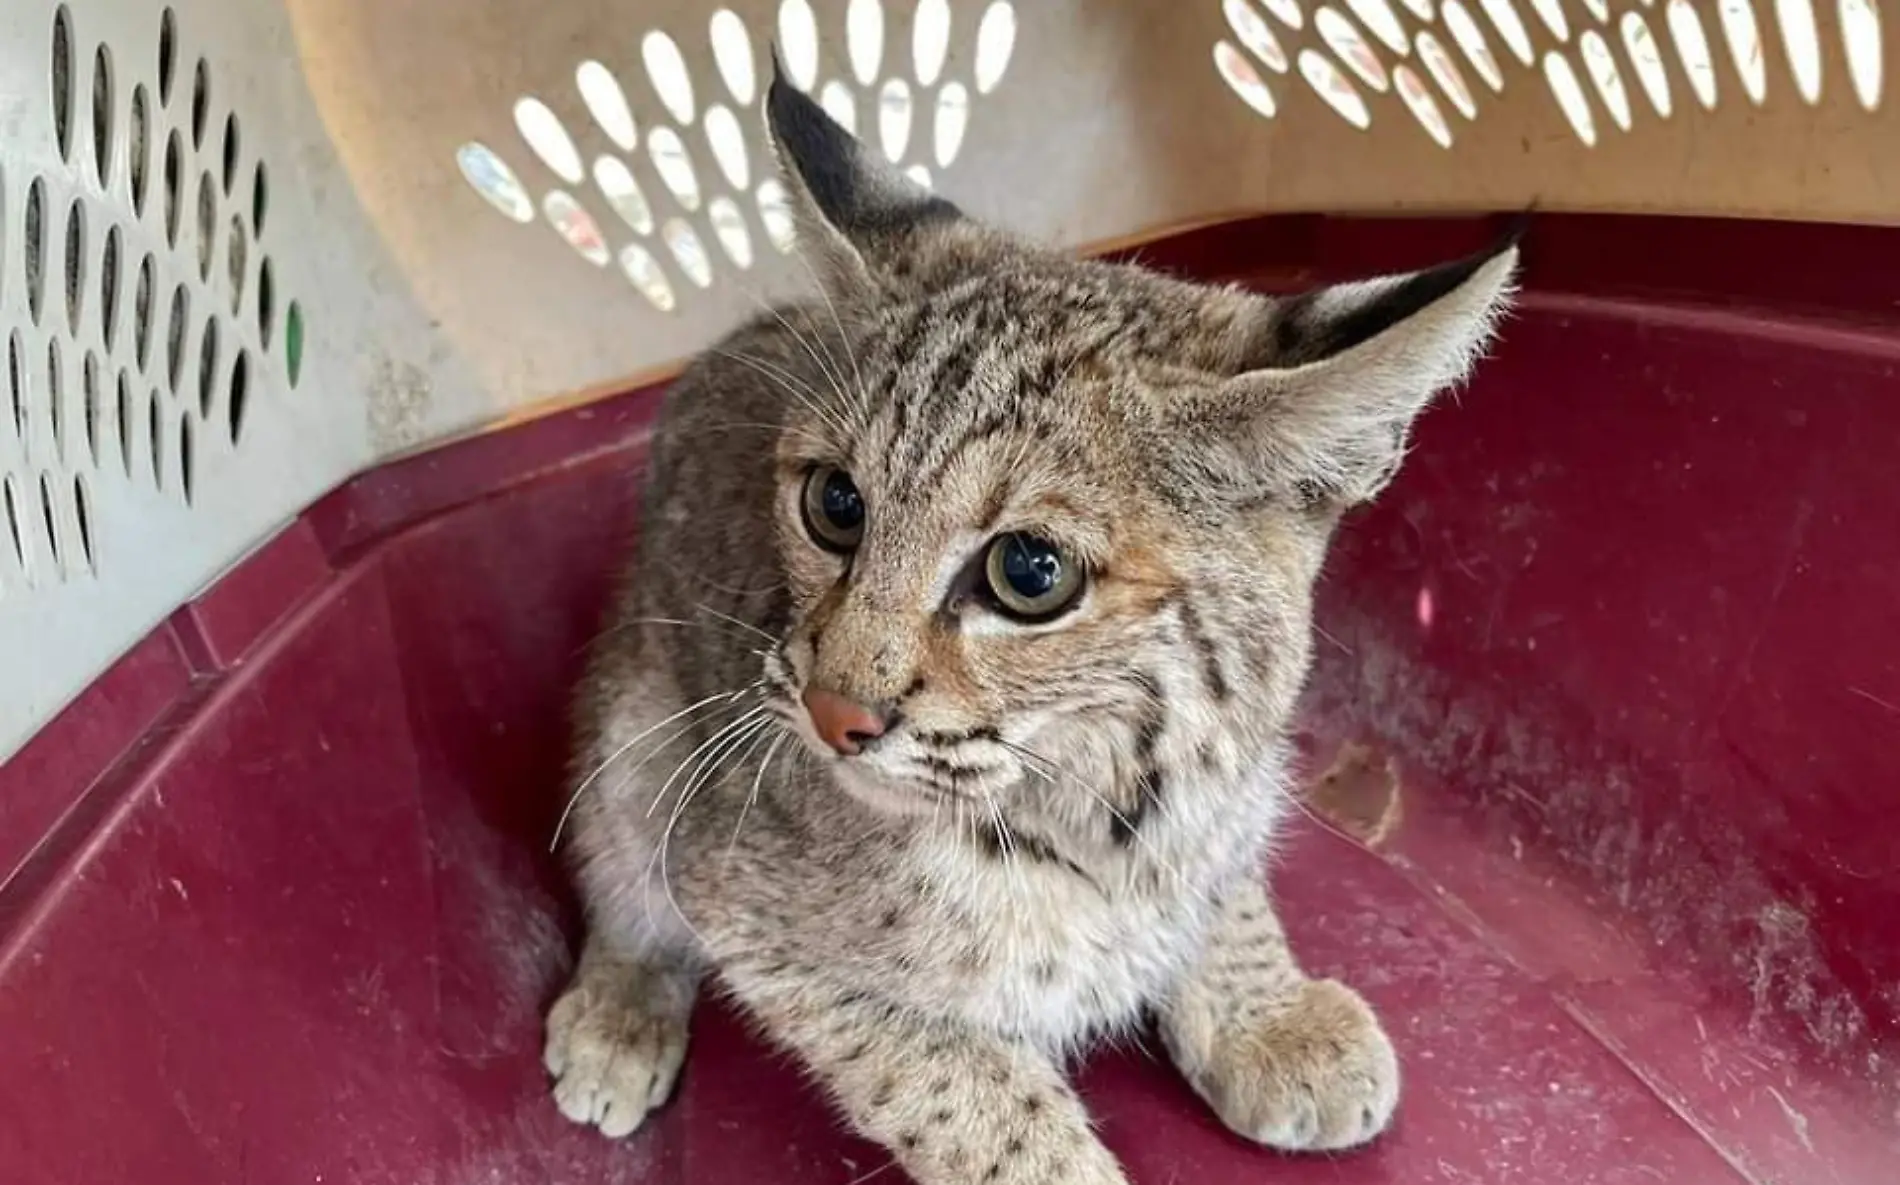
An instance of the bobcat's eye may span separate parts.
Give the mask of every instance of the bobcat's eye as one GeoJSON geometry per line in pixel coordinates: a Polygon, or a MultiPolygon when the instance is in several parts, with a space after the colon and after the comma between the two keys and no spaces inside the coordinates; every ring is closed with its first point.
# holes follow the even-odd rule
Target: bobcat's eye
{"type": "Polygon", "coordinates": [[[812,470],[806,478],[801,501],[805,526],[814,541],[825,550],[840,554],[848,553],[856,548],[862,537],[865,509],[861,495],[849,476],[837,467],[821,466],[812,470]]]}
{"type": "Polygon", "coordinates": [[[1052,543],[1029,535],[1013,533],[997,537],[989,546],[985,566],[988,590],[997,607],[1006,615],[1027,622],[1047,621],[1074,605],[1084,586],[1084,569],[1052,543]]]}

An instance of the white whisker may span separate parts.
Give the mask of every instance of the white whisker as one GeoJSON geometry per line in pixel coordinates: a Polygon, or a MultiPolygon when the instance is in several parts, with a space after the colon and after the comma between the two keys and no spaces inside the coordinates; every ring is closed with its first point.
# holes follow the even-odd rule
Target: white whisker
{"type": "Polygon", "coordinates": [[[793,735],[781,727],[776,736],[772,738],[760,762],[759,766],[735,824],[725,857],[727,863],[731,859],[745,821],[760,792],[763,779],[781,745],[793,735]]]}
{"type": "Polygon", "coordinates": [[[599,764],[574,790],[559,816],[549,850],[554,851],[558,846],[562,832],[580,798],[606,769],[635,746],[658,730],[684,717],[720,702],[734,703],[747,694],[757,692],[763,681],[756,681],[736,691],[716,693],[672,714],[646,729],[619,747],[599,764]]]}

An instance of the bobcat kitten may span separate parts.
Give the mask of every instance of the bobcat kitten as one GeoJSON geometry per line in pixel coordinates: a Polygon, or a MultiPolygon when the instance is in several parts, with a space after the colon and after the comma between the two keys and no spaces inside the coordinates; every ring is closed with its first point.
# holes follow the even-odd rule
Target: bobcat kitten
{"type": "Polygon", "coordinates": [[[1301,973],[1261,884],[1261,861],[1287,799],[1288,722],[1309,661],[1311,589],[1339,514],[1379,492],[1402,459],[1411,420],[1435,393],[1465,376],[1509,295],[1515,247],[1423,272],[1275,299],[1042,252],[981,226],[879,162],[782,78],[769,89],[767,117],[824,301],[763,316],[711,349],[673,386],[654,436],[638,556],[578,697],[578,755],[564,842],[587,905],[589,930],[574,978],[548,1015],[545,1057],[563,1113],[619,1137],[667,1098],[681,1067],[695,992],[707,975],[811,1069],[855,1129],[883,1145],[916,1181],[1102,1185],[1126,1181],[1064,1077],[1063,1062],[1094,1038],[1154,1017],[1178,1068],[1232,1130],[1278,1149],[1340,1149],[1372,1139],[1392,1118],[1400,1079],[1392,1045],[1360,995],[1301,973]]]}

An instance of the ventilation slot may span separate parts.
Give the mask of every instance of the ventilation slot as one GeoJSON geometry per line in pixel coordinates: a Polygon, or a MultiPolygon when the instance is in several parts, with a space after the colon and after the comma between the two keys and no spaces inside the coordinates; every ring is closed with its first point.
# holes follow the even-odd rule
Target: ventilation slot
{"type": "MultiPolygon", "coordinates": [[[[771,27],[776,45],[765,44],[732,9],[716,8],[703,26],[644,30],[634,40],[639,58],[632,76],[591,58],[576,63],[568,99],[604,140],[587,140],[558,114],[559,102],[522,94],[511,108],[519,149],[468,140],[455,149],[455,168],[485,203],[516,224],[545,221],[584,262],[600,268],[614,265],[654,311],[671,312],[688,292],[710,288],[755,266],[766,242],[781,253],[792,249],[793,223],[783,190],[754,146],[750,121],[757,102],[761,65],[775,52],[790,83],[813,94],[832,117],[919,186],[930,187],[933,169],[948,168],[969,148],[976,97],[997,89],[1007,72],[1017,36],[1017,12],[1007,0],[963,8],[944,0],[922,0],[901,10],[881,0],[845,0],[824,7],[825,20],[838,22],[820,37],[819,14],[808,0],[779,0],[771,27]],[[820,85],[821,45],[839,47],[820,85]]],[[[1257,57],[1287,69],[1286,51],[1263,19],[1240,0],[1229,0],[1230,21],[1244,23],[1243,44],[1257,57]]],[[[271,276],[265,259],[257,277],[260,324],[267,347],[271,276]]],[[[1241,49],[1229,47],[1237,61],[1249,61],[1241,49]]]]}

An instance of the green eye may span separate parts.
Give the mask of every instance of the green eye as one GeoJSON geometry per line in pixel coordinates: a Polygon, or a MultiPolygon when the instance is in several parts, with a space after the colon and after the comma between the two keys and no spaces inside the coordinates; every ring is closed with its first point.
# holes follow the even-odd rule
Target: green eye
{"type": "Polygon", "coordinates": [[[1075,604],[1085,584],[1082,566],[1049,541],[1014,532],[992,540],[984,563],[989,594],[1000,611],[1019,620],[1034,622],[1051,619],[1075,604]]]}
{"type": "Polygon", "coordinates": [[[820,547],[838,554],[848,553],[856,548],[862,537],[865,514],[863,499],[848,474],[834,467],[821,466],[812,470],[805,479],[801,500],[805,529],[820,547]]]}

